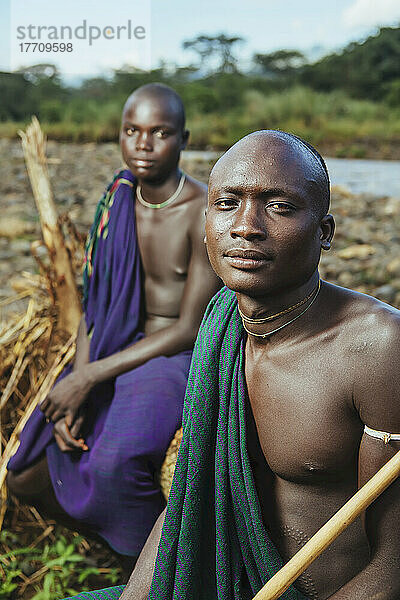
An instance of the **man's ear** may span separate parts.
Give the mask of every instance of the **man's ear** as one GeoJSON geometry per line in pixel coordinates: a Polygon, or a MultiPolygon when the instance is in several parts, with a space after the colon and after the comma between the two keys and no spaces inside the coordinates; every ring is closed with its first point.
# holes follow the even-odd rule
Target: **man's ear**
{"type": "Polygon", "coordinates": [[[188,141],[190,133],[190,131],[188,130],[184,130],[182,134],[182,139],[181,150],[183,150],[186,148],[188,141]]]}
{"type": "Polygon", "coordinates": [[[324,250],[329,250],[331,246],[331,242],[334,235],[335,227],[335,222],[333,216],[330,214],[326,214],[322,219],[320,225],[320,234],[321,248],[324,250]]]}

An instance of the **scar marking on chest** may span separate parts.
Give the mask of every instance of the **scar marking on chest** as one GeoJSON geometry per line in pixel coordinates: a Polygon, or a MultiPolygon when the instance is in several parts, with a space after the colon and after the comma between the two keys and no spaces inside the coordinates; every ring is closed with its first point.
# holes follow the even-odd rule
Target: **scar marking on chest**
{"type": "Polygon", "coordinates": [[[314,582],[311,576],[308,572],[304,572],[296,581],[296,587],[310,600],[320,600],[320,597],[317,592],[315,586],[314,582]]]}
{"type": "MultiPolygon", "coordinates": [[[[296,587],[311,600],[320,600],[315,584],[312,577],[308,571],[304,571],[296,580],[296,587]]],[[[285,525],[280,528],[280,533],[281,537],[287,537],[295,541],[299,549],[305,545],[309,538],[306,533],[294,527],[285,525]]]]}

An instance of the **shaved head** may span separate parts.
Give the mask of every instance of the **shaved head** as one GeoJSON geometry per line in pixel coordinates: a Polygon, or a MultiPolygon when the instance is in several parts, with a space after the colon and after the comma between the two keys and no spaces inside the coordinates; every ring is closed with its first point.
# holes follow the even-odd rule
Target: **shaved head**
{"type": "Polygon", "coordinates": [[[214,178],[219,176],[224,169],[232,169],[233,165],[250,162],[257,157],[257,162],[263,166],[265,170],[272,169],[281,172],[281,177],[285,178],[285,171],[289,163],[297,163],[298,178],[303,179],[309,183],[310,193],[312,193],[315,200],[315,206],[319,213],[324,214],[328,213],[330,202],[330,182],[326,165],[322,157],[315,148],[300,138],[292,134],[276,130],[262,130],[250,134],[240,140],[225,153],[214,166],[210,176],[210,185],[212,185],[214,178]]]}
{"type": "Polygon", "coordinates": [[[185,127],[185,111],[183,103],[180,97],[172,88],[160,83],[150,83],[142,86],[136,89],[128,98],[123,109],[123,113],[131,107],[135,103],[145,99],[153,99],[163,104],[164,107],[167,113],[176,120],[177,128],[183,131],[185,127]]]}

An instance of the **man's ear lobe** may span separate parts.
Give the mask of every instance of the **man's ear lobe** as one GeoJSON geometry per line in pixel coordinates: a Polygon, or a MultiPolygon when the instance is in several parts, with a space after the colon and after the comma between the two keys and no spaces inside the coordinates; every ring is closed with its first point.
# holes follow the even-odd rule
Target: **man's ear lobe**
{"type": "Polygon", "coordinates": [[[184,130],[182,136],[182,143],[181,148],[183,151],[186,147],[189,139],[190,131],[188,130],[184,130]]]}
{"type": "Polygon", "coordinates": [[[335,229],[335,222],[333,216],[330,214],[326,214],[322,219],[320,224],[320,228],[321,232],[320,234],[321,248],[325,250],[329,250],[331,246],[331,242],[333,238],[335,229]]]}

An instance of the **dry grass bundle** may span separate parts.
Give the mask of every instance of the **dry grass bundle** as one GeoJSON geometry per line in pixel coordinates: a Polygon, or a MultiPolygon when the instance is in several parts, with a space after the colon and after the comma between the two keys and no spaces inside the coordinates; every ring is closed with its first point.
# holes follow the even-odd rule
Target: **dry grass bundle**
{"type": "Polygon", "coordinates": [[[19,131],[27,169],[33,193],[40,218],[43,239],[49,254],[52,267],[56,277],[52,279],[52,287],[60,307],[58,318],[60,327],[72,335],[76,332],[81,316],[81,310],[75,275],[58,217],[53,195],[47,166],[46,147],[46,139],[41,129],[37,118],[33,117],[25,132],[19,131]]]}
{"type": "MultiPolygon", "coordinates": [[[[55,301],[54,286],[54,274],[48,262],[38,256],[37,252],[40,242],[33,242],[32,252],[38,262],[40,274],[36,276],[26,272],[12,283],[18,294],[0,302],[0,310],[7,307],[7,317],[0,322],[0,389],[2,393],[0,399],[0,485],[3,501],[0,514],[0,528],[4,517],[6,493],[4,483],[6,475],[6,464],[17,449],[19,444],[18,437],[34,409],[47,395],[61,371],[74,355],[75,347],[75,336],[70,336],[58,327],[58,308],[55,301]],[[25,314],[12,310],[12,303],[17,304],[22,298],[29,299],[28,307],[25,314]]],[[[64,217],[61,222],[65,224],[69,232],[67,238],[74,266],[81,262],[82,241],[74,229],[72,224],[64,217]]]]}
{"type": "MultiPolygon", "coordinates": [[[[20,506],[18,502],[8,499],[5,482],[7,462],[18,448],[19,442],[18,437],[28,419],[39,402],[47,395],[60,372],[73,356],[75,349],[75,336],[69,336],[57,328],[57,309],[52,288],[51,272],[41,260],[39,276],[25,273],[12,283],[17,292],[14,297],[0,301],[0,310],[6,310],[6,316],[0,315],[0,391],[0,489],[1,493],[0,528],[2,528],[7,509],[6,530],[1,538],[0,549],[2,556],[0,567],[0,579],[5,587],[13,571],[10,565],[21,550],[12,548],[7,534],[10,532],[18,538],[18,544],[26,545],[25,550],[31,549],[45,539],[52,545],[54,539],[54,522],[44,521],[34,508],[20,506]],[[20,313],[20,303],[22,299],[28,300],[28,307],[25,314],[20,313]]],[[[31,597],[32,587],[46,576],[48,570],[42,567],[28,576],[18,571],[18,586],[14,593],[18,593],[18,597],[31,597]],[[25,596],[25,589],[30,596],[25,596]]],[[[16,585],[13,578],[11,586],[16,585]]]]}
{"type": "MultiPolygon", "coordinates": [[[[20,505],[16,500],[8,499],[5,482],[7,462],[19,447],[18,437],[37,404],[44,399],[64,367],[73,357],[75,350],[75,336],[70,336],[58,328],[58,307],[53,287],[55,275],[50,262],[38,253],[42,242],[33,242],[32,253],[38,262],[40,275],[25,273],[12,281],[16,293],[14,297],[0,301],[0,495],[1,500],[0,517],[0,531],[6,516],[6,534],[10,531],[18,537],[18,544],[24,546],[23,551],[33,550],[40,544],[54,548],[60,546],[60,532],[56,538],[55,522],[43,519],[34,508],[20,505]],[[23,299],[29,303],[25,313],[21,313],[20,304],[23,299]]],[[[112,577],[118,577],[117,563],[112,554],[96,543],[89,544],[85,539],[78,538],[76,533],[71,533],[58,549],[59,553],[65,552],[75,544],[76,552],[73,556],[76,561],[80,555],[82,562],[82,572],[91,572],[86,563],[92,561],[102,567],[92,567],[93,587],[103,587],[112,583],[112,577]]],[[[38,562],[37,569],[27,576],[23,571],[17,575],[18,586],[14,591],[17,598],[32,598],[32,589],[41,587],[46,579],[57,576],[48,565],[38,562]]],[[[67,217],[61,217],[60,222],[76,277],[80,279],[83,254],[83,240],[67,217]]],[[[172,441],[163,465],[160,478],[162,491],[167,499],[171,486],[177,455],[182,434],[180,429],[172,441]]],[[[17,552],[7,536],[0,539],[0,553],[3,557],[0,566],[0,581],[6,582],[11,570],[11,560],[17,552]]]]}

